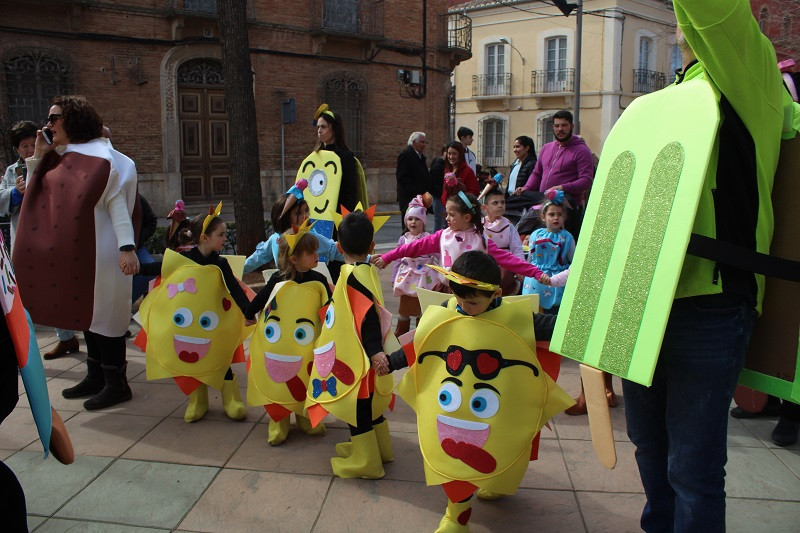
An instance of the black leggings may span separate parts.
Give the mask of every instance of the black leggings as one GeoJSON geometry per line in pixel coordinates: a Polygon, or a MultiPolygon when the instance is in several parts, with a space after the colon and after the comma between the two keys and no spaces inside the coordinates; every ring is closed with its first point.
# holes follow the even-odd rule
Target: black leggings
{"type": "Polygon", "coordinates": [[[369,398],[357,399],[356,405],[357,413],[357,426],[348,425],[352,436],[360,435],[372,431],[374,425],[376,425],[384,421],[386,419],[382,415],[375,419],[372,419],[372,402],[373,394],[370,394],[369,398]]]}
{"type": "Polygon", "coordinates": [[[104,365],[121,368],[125,362],[126,356],[125,336],[115,337],[109,337],[88,331],[84,331],[84,336],[87,347],[87,354],[89,358],[99,361],[104,365]]]}

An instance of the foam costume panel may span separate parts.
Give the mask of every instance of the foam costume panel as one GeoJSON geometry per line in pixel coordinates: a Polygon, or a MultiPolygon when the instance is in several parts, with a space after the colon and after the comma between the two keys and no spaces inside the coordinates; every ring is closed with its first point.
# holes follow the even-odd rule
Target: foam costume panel
{"type": "Polygon", "coordinates": [[[551,343],[551,350],[586,364],[648,386],[651,382],[693,224],[703,182],[719,123],[718,105],[712,89],[702,81],[691,80],[658,92],[658,97],[644,96],[635,99],[615,125],[605,143],[578,245],[551,343]],[[687,122],[687,115],[696,118],[687,122]]]}
{"type": "MultiPolygon", "coordinates": [[[[330,212],[338,209],[338,205],[341,182],[343,174],[340,157],[334,152],[327,150],[319,150],[313,152],[302,161],[296,176],[296,182],[302,179],[308,180],[308,186],[302,195],[309,207],[310,222],[316,222],[314,230],[321,235],[332,239],[334,222],[330,212]]],[[[359,161],[356,157],[357,185],[358,199],[362,205],[368,205],[365,174],[359,161]]]]}
{"type": "Polygon", "coordinates": [[[217,389],[221,389],[225,373],[232,362],[243,362],[243,350],[240,346],[253,328],[245,328],[243,315],[226,287],[221,269],[212,265],[202,266],[175,252],[167,250],[164,255],[161,283],[150,292],[140,306],[141,321],[146,337],[146,375],[148,379],[175,378],[185,393],[189,395],[201,382],[217,389]],[[189,378],[182,383],[181,378],[189,378]]]}
{"type": "Polygon", "coordinates": [[[419,437],[427,485],[444,485],[451,501],[459,501],[473,492],[476,487],[509,495],[517,489],[530,459],[533,439],[550,418],[575,402],[545,372],[536,356],[530,303],[526,301],[504,302],[498,307],[474,317],[458,314],[454,297],[446,307],[430,306],[425,310],[414,338],[415,361],[398,385],[398,393],[416,411],[419,437]],[[460,490],[447,490],[454,483],[459,484],[460,490]]]}
{"type": "Polygon", "coordinates": [[[273,420],[279,421],[293,412],[298,415],[305,415],[304,405],[313,355],[314,342],[319,335],[321,326],[319,311],[327,299],[327,291],[321,283],[315,281],[301,284],[291,281],[277,283],[270,297],[268,306],[260,314],[250,344],[250,357],[247,363],[248,376],[247,401],[249,405],[264,405],[273,420]]]}
{"type": "MultiPolygon", "coordinates": [[[[767,277],[766,282],[762,316],[757,320],[745,360],[745,366],[740,378],[740,383],[763,392],[800,403],[800,362],[798,342],[800,329],[800,283],[767,277]]],[[[798,244],[800,221],[800,210],[796,207],[800,194],[800,135],[792,139],[783,141],[772,194],[774,213],[774,233],[770,251],[772,255],[800,262],[800,248],[798,244]]]]}
{"type": "Polygon", "coordinates": [[[356,266],[343,264],[333,295],[332,302],[324,308],[323,325],[314,349],[314,362],[311,372],[305,405],[314,427],[329,413],[351,425],[356,426],[356,399],[368,397],[370,391],[374,392],[372,405],[373,419],[381,415],[393,401],[394,380],[391,375],[376,377],[361,343],[361,326],[366,312],[374,303],[378,311],[385,353],[399,348],[399,344],[390,332],[391,314],[384,309],[380,281],[374,266],[362,264],[356,266]],[[347,284],[347,279],[352,275],[375,296],[375,300],[370,300],[347,284]]]}

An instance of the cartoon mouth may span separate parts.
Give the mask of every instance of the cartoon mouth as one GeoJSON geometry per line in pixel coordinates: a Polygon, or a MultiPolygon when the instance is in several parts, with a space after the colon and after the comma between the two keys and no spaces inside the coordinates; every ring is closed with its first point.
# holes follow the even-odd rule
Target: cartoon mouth
{"type": "Polygon", "coordinates": [[[314,349],[314,363],[320,376],[324,378],[330,374],[333,368],[336,357],[335,341],[332,341],[322,346],[314,349]]]}
{"type": "Polygon", "coordinates": [[[496,461],[493,456],[482,448],[488,439],[490,431],[489,425],[484,423],[462,420],[439,414],[437,418],[437,431],[442,448],[448,456],[458,459],[479,472],[486,474],[493,472],[496,468],[496,461]]]}
{"type": "Polygon", "coordinates": [[[195,363],[204,358],[207,354],[210,348],[211,339],[185,336],[178,335],[174,335],[174,349],[180,360],[187,363],[195,363]]]}
{"type": "Polygon", "coordinates": [[[329,199],[325,201],[325,203],[321,209],[316,207],[313,208],[316,213],[321,214],[325,212],[327,209],[330,201],[329,199]]]}
{"type": "Polygon", "coordinates": [[[302,366],[302,356],[286,356],[268,352],[264,352],[265,361],[265,365],[267,373],[272,380],[277,383],[285,383],[298,374],[302,366]]]}

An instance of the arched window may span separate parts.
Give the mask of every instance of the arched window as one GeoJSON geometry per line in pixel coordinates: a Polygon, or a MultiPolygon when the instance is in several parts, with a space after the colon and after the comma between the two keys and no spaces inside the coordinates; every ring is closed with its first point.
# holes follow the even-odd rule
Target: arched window
{"type": "Polygon", "coordinates": [[[323,83],[323,101],[327,103],[333,111],[341,115],[345,131],[347,145],[358,159],[364,162],[367,156],[364,150],[363,139],[364,135],[363,126],[363,119],[366,102],[367,83],[363,77],[353,72],[339,72],[327,76],[323,83]]]}
{"type": "Polygon", "coordinates": [[[217,86],[224,86],[225,82],[223,76],[221,63],[215,60],[201,59],[194,59],[186,62],[180,65],[177,72],[177,78],[178,84],[184,86],[188,85],[217,86]]]}
{"type": "Polygon", "coordinates": [[[760,9],[758,22],[760,31],[765,35],[767,35],[769,18],[769,13],[768,8],[765,6],[760,9]]]}
{"type": "Polygon", "coordinates": [[[57,95],[74,93],[74,74],[72,64],[51,51],[37,49],[13,50],[5,56],[3,63],[8,104],[8,113],[12,121],[29,120],[39,123],[46,117],[50,106],[50,100],[57,95]]]}

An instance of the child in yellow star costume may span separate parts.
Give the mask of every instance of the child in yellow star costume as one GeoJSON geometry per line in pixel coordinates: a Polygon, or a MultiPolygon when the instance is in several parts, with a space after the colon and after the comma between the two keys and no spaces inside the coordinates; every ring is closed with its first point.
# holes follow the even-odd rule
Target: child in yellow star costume
{"type": "Polygon", "coordinates": [[[397,389],[403,398],[417,413],[418,431],[427,485],[442,485],[450,500],[437,532],[467,532],[471,510],[470,498],[477,489],[490,499],[515,492],[526,470],[538,432],[552,416],[570,406],[574,402],[556,383],[536,356],[534,326],[530,303],[525,301],[502,301],[500,269],[492,257],[482,251],[469,251],[459,256],[449,272],[444,271],[454,295],[445,306],[429,306],[424,312],[412,343],[389,355],[388,371],[411,366],[397,389]]]}
{"type": "Polygon", "coordinates": [[[331,459],[333,474],[345,478],[358,477],[376,479],[384,476],[383,462],[393,461],[393,454],[388,425],[382,414],[393,402],[393,380],[390,375],[377,378],[371,367],[371,361],[385,357],[385,351],[399,345],[390,333],[391,314],[384,309],[381,289],[377,271],[366,259],[374,244],[373,239],[374,231],[382,225],[388,217],[376,217],[374,205],[369,210],[349,213],[342,207],[343,216],[338,224],[339,247],[347,263],[342,268],[333,295],[332,302],[325,310],[322,329],[314,350],[314,361],[307,396],[306,405],[312,424],[317,425],[328,412],[349,424],[351,435],[350,442],[337,444],[337,456],[331,459]]]}
{"type": "Polygon", "coordinates": [[[291,412],[295,413],[297,426],[307,434],[324,436],[326,429],[322,423],[313,428],[305,413],[305,399],[313,357],[314,340],[319,336],[321,325],[320,310],[331,298],[331,290],[324,275],[314,270],[318,262],[318,240],[310,230],[312,225],[306,221],[284,233],[278,240],[278,271],[274,273],[252,301],[244,315],[249,320],[260,314],[250,345],[250,357],[247,362],[248,376],[247,400],[250,405],[263,405],[270,416],[268,442],[273,445],[280,445],[288,436],[291,412]]]}
{"type": "Polygon", "coordinates": [[[141,273],[145,275],[161,275],[160,283],[150,292],[140,306],[143,329],[134,343],[146,352],[146,373],[148,379],[173,378],[190,400],[184,415],[185,422],[193,422],[202,418],[208,410],[208,386],[220,390],[226,414],[233,419],[243,419],[247,414],[239,392],[237,379],[230,368],[231,363],[244,361],[243,342],[252,329],[246,326],[243,313],[254,293],[236,279],[227,260],[218,254],[225,244],[226,225],[219,216],[222,206],[222,202],[206,216],[200,215],[191,222],[191,233],[197,241],[195,247],[180,254],[167,249],[164,256],[165,261],[141,265],[141,273]]]}

